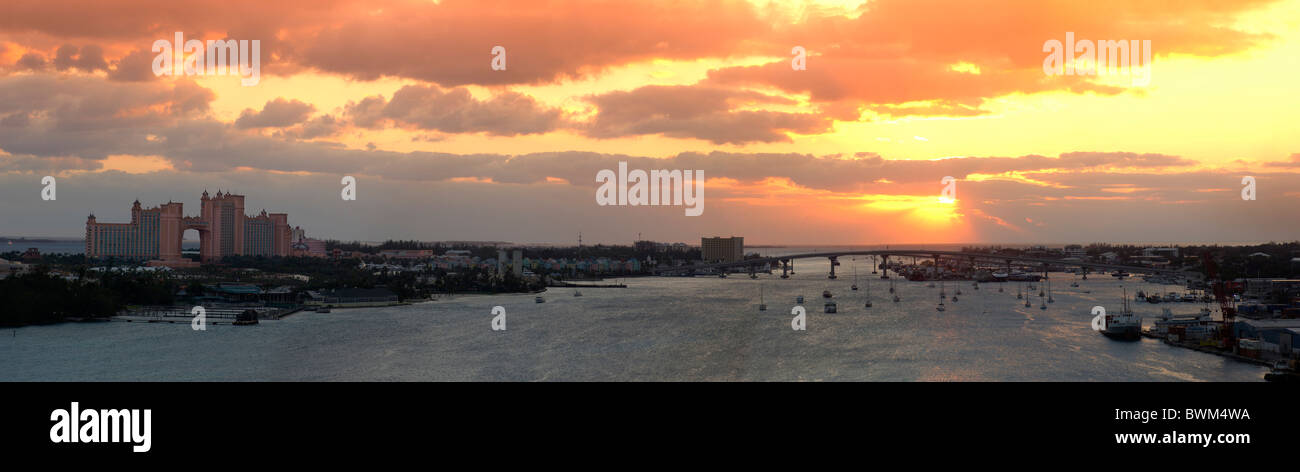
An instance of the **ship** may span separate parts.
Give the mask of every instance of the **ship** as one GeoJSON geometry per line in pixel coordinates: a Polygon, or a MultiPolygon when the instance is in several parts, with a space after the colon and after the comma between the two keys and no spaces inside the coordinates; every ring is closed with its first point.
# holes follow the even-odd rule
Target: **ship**
{"type": "Polygon", "coordinates": [[[1101,330],[1102,334],[1113,339],[1132,340],[1137,340],[1141,338],[1142,321],[1141,317],[1134,314],[1129,305],[1129,301],[1125,290],[1122,301],[1122,311],[1118,314],[1109,314],[1105,315],[1105,323],[1101,330]]]}

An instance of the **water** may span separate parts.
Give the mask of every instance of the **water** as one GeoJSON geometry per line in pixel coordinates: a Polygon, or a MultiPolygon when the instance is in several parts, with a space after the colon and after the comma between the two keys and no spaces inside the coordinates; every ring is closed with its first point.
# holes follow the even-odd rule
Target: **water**
{"type": "MultiPolygon", "coordinates": [[[[938,291],[920,282],[897,281],[902,303],[889,301],[886,282],[869,276],[866,263],[859,266],[859,286],[872,292],[874,308],[862,308],[864,289],[854,293],[851,263],[844,260],[838,280],[826,280],[827,261],[799,261],[797,275],[786,281],[770,274],[753,281],[746,276],[627,279],[628,289],[583,289],[583,297],[572,297],[573,289],[551,289],[544,304],[535,304],[533,294],[458,296],[450,300],[400,307],[335,310],[330,314],[304,313],[250,327],[209,325],[204,332],[192,331],[188,324],[76,323],[21,328],[0,334],[0,380],[182,380],[243,381],[608,380],[1133,381],[1260,381],[1266,369],[1145,339],[1137,342],[1112,341],[1090,330],[1091,306],[1102,305],[1110,311],[1119,310],[1121,283],[1108,276],[1095,276],[1070,289],[1070,274],[1053,274],[1055,303],[1040,311],[1038,293],[1031,294],[1031,309],[1015,298],[1016,285],[982,284],[978,292],[964,281],[959,302],[946,301],[947,311],[937,312],[938,291]],[[806,296],[807,332],[792,332],[790,311],[799,294],[806,296]],[[495,304],[507,309],[507,331],[493,333],[490,324],[495,304]],[[822,314],[822,290],[833,291],[840,313],[822,314]],[[764,288],[768,312],[757,311],[760,283],[764,288]]],[[[1134,304],[1149,324],[1162,307],[1193,313],[1201,304],[1134,304]]],[[[1153,288],[1128,280],[1130,298],[1135,288],[1153,288]]],[[[946,284],[949,298],[956,286],[946,284]]]]}

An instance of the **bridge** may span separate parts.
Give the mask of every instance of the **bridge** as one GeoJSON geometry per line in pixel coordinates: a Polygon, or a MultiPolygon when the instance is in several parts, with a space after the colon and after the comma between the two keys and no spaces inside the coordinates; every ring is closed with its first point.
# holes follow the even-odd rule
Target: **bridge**
{"type": "Polygon", "coordinates": [[[978,261],[988,262],[992,261],[1007,266],[1009,274],[1012,264],[1040,266],[1045,274],[1049,265],[1083,267],[1085,279],[1088,270],[1093,269],[1103,272],[1110,271],[1171,275],[1191,279],[1204,280],[1201,274],[1189,271],[1102,263],[984,253],[917,249],[913,250],[886,250],[855,250],[803,253],[748,259],[742,261],[700,264],[688,266],[664,267],[657,267],[651,270],[654,274],[677,273],[691,273],[740,267],[748,267],[752,276],[762,266],[771,266],[779,262],[784,277],[791,271],[791,261],[796,259],[819,258],[828,258],[831,262],[830,278],[835,278],[835,267],[839,265],[838,258],[849,256],[876,256],[881,258],[887,272],[888,257],[906,257],[934,259],[936,262],[942,258],[969,260],[973,265],[978,261]]]}

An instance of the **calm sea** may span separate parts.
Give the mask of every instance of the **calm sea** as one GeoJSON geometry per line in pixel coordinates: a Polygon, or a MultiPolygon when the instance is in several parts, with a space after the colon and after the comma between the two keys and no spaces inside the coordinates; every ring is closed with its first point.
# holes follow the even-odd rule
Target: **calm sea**
{"type": "MultiPolygon", "coordinates": [[[[595,380],[1023,381],[1259,381],[1266,369],[1145,339],[1135,342],[1112,341],[1090,330],[1091,306],[1118,310],[1122,283],[1129,289],[1179,290],[1096,276],[1070,289],[1071,274],[1052,274],[1055,302],[1042,311],[1037,293],[1031,294],[1032,308],[1015,299],[1017,284],[982,284],[977,291],[968,282],[945,287],[950,297],[959,286],[963,294],[943,312],[935,311],[939,290],[921,283],[897,282],[902,303],[888,301],[886,282],[866,277],[867,263],[859,265],[859,291],[854,292],[851,262],[845,261],[838,280],[826,280],[827,261],[800,261],[789,281],[767,274],[754,281],[745,276],[627,279],[627,289],[584,289],[578,298],[572,289],[551,289],[539,305],[532,295],[467,296],[408,306],[304,313],[250,327],[208,326],[207,331],[193,331],[188,324],[77,323],[19,328],[0,333],[0,380],[168,380],[261,381],[271,380],[402,381],[480,380],[595,380]],[[806,296],[807,331],[791,331],[791,310],[797,295],[806,296]],[[493,306],[506,309],[507,331],[492,331],[493,306]],[[822,314],[822,290],[832,291],[840,313],[822,314]],[[761,287],[768,311],[757,311],[761,287]],[[869,294],[875,306],[862,307],[869,294]]],[[[1133,307],[1150,322],[1162,306],[1193,314],[1201,304],[1140,304],[1133,307]]]]}

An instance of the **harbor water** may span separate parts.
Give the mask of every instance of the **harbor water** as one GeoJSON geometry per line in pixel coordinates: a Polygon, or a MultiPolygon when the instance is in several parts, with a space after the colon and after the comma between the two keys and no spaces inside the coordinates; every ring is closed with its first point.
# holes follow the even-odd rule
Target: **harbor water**
{"type": "MultiPolygon", "coordinates": [[[[757,281],[739,273],[724,279],[713,276],[630,278],[625,289],[586,289],[576,298],[572,288],[550,289],[539,304],[531,294],[469,295],[404,306],[334,310],[330,313],[304,312],[252,326],[209,325],[205,331],[193,331],[188,323],[68,323],[12,329],[0,334],[0,381],[154,380],[163,381],[726,381],[730,380],[815,381],[1260,381],[1265,368],[1169,345],[1153,339],[1127,342],[1108,339],[1091,330],[1092,306],[1119,311],[1123,286],[1131,298],[1137,289],[1179,290],[1094,274],[1074,289],[1072,274],[1052,273],[1054,302],[1043,311],[1037,292],[1029,294],[1031,308],[1016,298],[1018,284],[981,284],[978,291],[968,282],[946,282],[946,311],[936,311],[940,288],[896,279],[901,303],[890,300],[887,282],[869,274],[869,264],[859,261],[856,292],[850,261],[842,261],[838,280],[827,280],[828,261],[800,260],[790,280],[763,273],[757,281]],[[791,311],[799,294],[806,297],[807,331],[791,330],[791,311]],[[505,307],[506,330],[492,330],[493,306],[505,307]],[[839,313],[823,314],[822,290],[832,291],[839,313]],[[758,311],[760,285],[768,310],[758,311]],[[950,300],[956,288],[963,290],[956,303],[950,300]],[[869,293],[874,307],[863,307],[869,293]]],[[[1133,307],[1149,327],[1162,308],[1194,314],[1203,303],[1159,304],[1136,303],[1133,307]]]]}

